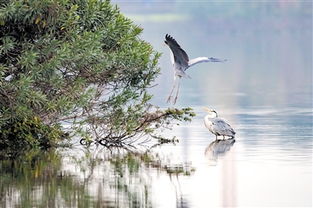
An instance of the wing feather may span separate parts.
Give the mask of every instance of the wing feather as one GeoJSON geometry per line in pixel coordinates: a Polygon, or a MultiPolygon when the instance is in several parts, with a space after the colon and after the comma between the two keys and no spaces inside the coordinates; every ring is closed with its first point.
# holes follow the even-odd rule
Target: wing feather
{"type": "Polygon", "coordinates": [[[188,65],[188,67],[190,67],[196,64],[204,62],[224,62],[228,60],[224,59],[220,59],[211,57],[210,58],[206,57],[199,57],[197,58],[196,58],[189,60],[188,65]]]}
{"type": "Polygon", "coordinates": [[[235,131],[233,129],[225,120],[218,118],[217,118],[213,120],[211,126],[212,130],[220,135],[231,136],[235,135],[235,131]]]}
{"type": "Polygon", "coordinates": [[[173,53],[174,57],[174,61],[179,64],[186,68],[188,67],[188,64],[189,58],[187,54],[181,47],[174,38],[167,34],[166,34],[165,38],[168,45],[173,53]]]}

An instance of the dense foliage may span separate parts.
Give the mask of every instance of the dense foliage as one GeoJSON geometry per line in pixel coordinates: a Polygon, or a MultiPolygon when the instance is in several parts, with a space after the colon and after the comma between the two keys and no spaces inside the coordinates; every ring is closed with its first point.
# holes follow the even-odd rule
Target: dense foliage
{"type": "Polygon", "coordinates": [[[151,96],[147,94],[146,90],[159,73],[157,62],[160,54],[154,51],[150,44],[142,40],[138,36],[142,30],[119,12],[118,8],[111,5],[109,1],[89,0],[0,0],[0,149],[9,147],[20,148],[26,146],[51,146],[66,135],[79,135],[85,139],[100,140],[119,140],[131,137],[138,133],[144,133],[149,134],[160,125],[165,124],[172,120],[187,120],[194,114],[188,109],[179,110],[175,109],[161,110],[152,106],[148,103],[151,96]]]}

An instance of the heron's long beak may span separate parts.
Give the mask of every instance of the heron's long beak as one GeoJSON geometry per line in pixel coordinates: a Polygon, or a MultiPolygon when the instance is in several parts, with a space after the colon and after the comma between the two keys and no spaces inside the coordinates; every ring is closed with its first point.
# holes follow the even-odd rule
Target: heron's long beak
{"type": "Polygon", "coordinates": [[[203,107],[203,110],[207,112],[211,112],[212,110],[206,107],[203,107]]]}

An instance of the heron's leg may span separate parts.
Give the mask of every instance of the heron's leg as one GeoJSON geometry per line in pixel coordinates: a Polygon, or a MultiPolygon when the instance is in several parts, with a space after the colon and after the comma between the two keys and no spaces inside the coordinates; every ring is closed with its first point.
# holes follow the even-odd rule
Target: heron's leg
{"type": "Polygon", "coordinates": [[[178,81],[176,76],[174,76],[174,82],[169,96],[167,100],[168,103],[171,101],[172,95],[174,91],[175,87],[176,89],[177,81],[178,81]]]}
{"type": "Polygon", "coordinates": [[[167,103],[171,102],[172,95],[174,90],[176,86],[176,85],[175,81],[174,84],[173,84],[171,92],[167,99],[167,103]]]}
{"type": "Polygon", "coordinates": [[[176,94],[174,101],[174,105],[176,103],[179,92],[180,86],[180,79],[179,77],[178,82],[176,94]]]}

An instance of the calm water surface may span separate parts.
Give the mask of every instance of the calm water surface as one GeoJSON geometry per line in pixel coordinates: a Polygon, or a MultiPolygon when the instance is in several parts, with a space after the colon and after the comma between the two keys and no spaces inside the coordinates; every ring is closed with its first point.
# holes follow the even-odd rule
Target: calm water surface
{"type": "Polygon", "coordinates": [[[192,122],[180,125],[159,133],[170,137],[175,136],[180,142],[152,147],[150,143],[133,150],[96,148],[86,149],[78,145],[73,149],[62,149],[45,153],[31,152],[20,160],[12,161],[1,161],[0,166],[0,207],[173,207],[312,207],[312,5],[311,1],[293,1],[241,3],[237,1],[225,3],[198,1],[197,4],[189,1],[178,2],[170,1],[137,1],[130,3],[126,1],[115,1],[124,13],[144,29],[142,37],[163,54],[160,60],[161,75],[156,81],[157,86],[150,90],[154,95],[152,102],[162,107],[168,107],[165,101],[173,82],[173,72],[171,68],[168,48],[163,46],[164,36],[167,32],[175,37],[191,58],[199,56],[210,56],[229,59],[226,63],[206,63],[194,66],[186,71],[193,79],[183,79],[180,94],[176,107],[192,107],[197,115],[192,122]],[[203,120],[205,114],[202,110],[203,106],[213,108],[234,127],[237,133],[235,140],[221,141],[214,141],[215,137],[204,127],[203,120]]]}

